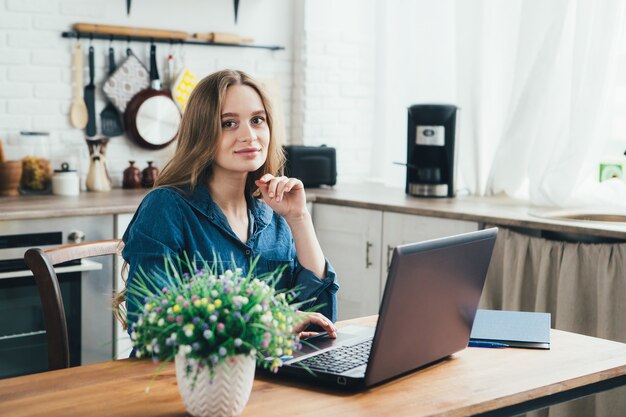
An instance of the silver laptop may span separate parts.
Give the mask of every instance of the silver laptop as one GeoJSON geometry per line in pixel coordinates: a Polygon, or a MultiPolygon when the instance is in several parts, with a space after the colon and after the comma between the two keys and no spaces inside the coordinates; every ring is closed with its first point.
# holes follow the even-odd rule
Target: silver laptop
{"type": "Polygon", "coordinates": [[[478,306],[497,234],[497,227],[423,242],[398,246],[394,250],[376,327],[350,326],[339,328],[336,339],[331,339],[325,334],[307,339],[303,350],[283,364],[275,376],[302,379],[312,379],[316,383],[346,388],[365,388],[437,362],[466,347],[478,306]]]}

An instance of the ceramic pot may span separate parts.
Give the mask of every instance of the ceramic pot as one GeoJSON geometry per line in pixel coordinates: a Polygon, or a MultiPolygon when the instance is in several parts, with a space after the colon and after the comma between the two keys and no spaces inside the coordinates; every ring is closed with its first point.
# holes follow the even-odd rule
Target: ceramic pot
{"type": "Polygon", "coordinates": [[[148,166],[142,172],[142,184],[144,188],[152,188],[158,176],[159,172],[158,168],[152,166],[153,161],[148,161],[148,166]]]}
{"type": "Polygon", "coordinates": [[[122,185],[124,189],[133,189],[142,187],[142,181],[141,172],[138,168],[134,166],[135,161],[129,161],[130,166],[124,170],[123,175],[123,185],[122,185]]]}
{"type": "Polygon", "coordinates": [[[198,362],[192,359],[187,359],[182,353],[176,354],[175,361],[177,382],[180,393],[188,413],[195,417],[231,417],[240,415],[248,402],[254,380],[255,366],[255,352],[249,355],[238,355],[226,360],[223,364],[217,365],[213,379],[207,366],[198,370],[198,362]]]}
{"type": "Polygon", "coordinates": [[[20,180],[22,175],[22,161],[7,161],[0,164],[0,196],[15,196],[19,195],[18,189],[20,184],[20,180]]]}

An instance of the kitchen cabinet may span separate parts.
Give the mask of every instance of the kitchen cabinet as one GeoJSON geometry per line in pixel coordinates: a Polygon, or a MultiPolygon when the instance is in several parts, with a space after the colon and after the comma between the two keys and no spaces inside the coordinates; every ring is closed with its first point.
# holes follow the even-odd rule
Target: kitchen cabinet
{"type": "MultiPolygon", "coordinates": [[[[115,344],[115,357],[119,359],[127,358],[132,350],[132,345],[129,337],[127,331],[123,329],[121,323],[117,320],[115,320],[114,336],[115,344]]],[[[115,215],[115,238],[120,239],[122,238],[134,214],[132,213],[124,213],[115,215]]],[[[114,283],[116,294],[125,288],[125,281],[122,274],[122,270],[124,262],[123,258],[120,256],[116,256],[114,268],[115,274],[114,283]]]]}
{"type": "Polygon", "coordinates": [[[325,255],[336,270],[340,288],[337,296],[338,308],[338,319],[343,320],[368,315],[377,314],[387,276],[388,267],[394,247],[398,245],[447,236],[480,229],[479,224],[475,222],[405,214],[366,209],[314,203],[313,219],[317,235],[325,255]]]}
{"type": "Polygon", "coordinates": [[[476,222],[459,220],[388,212],[384,212],[383,216],[382,247],[383,267],[381,271],[380,288],[380,299],[382,300],[383,291],[385,285],[393,251],[397,245],[412,243],[432,239],[444,237],[467,232],[479,230],[481,226],[476,222]]]}
{"type": "Polygon", "coordinates": [[[325,255],[329,259],[337,274],[340,289],[337,295],[339,320],[378,314],[381,261],[382,211],[323,204],[314,204],[313,213],[313,220],[319,241],[325,255]]]}

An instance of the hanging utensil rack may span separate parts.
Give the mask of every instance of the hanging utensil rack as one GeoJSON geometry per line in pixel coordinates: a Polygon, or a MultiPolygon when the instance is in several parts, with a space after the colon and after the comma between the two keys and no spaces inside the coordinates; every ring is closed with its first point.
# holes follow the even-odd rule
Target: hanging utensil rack
{"type": "Polygon", "coordinates": [[[99,39],[113,41],[136,42],[158,43],[179,44],[186,44],[204,46],[215,46],[232,47],[247,48],[266,49],[274,51],[286,49],[282,46],[246,44],[226,43],[209,42],[205,41],[173,39],[125,35],[120,35],[72,31],[66,31],[61,33],[63,38],[86,39],[99,39]]]}

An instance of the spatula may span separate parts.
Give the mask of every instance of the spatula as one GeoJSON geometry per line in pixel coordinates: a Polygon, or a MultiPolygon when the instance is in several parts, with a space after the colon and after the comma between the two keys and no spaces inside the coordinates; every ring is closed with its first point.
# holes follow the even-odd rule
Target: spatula
{"type": "Polygon", "coordinates": [[[73,49],[73,68],[73,91],[70,112],[70,121],[73,127],[82,129],[86,127],[88,118],[87,110],[83,96],[83,80],[82,76],[83,66],[83,58],[81,44],[77,41],[73,49]]]}
{"type": "Polygon", "coordinates": [[[86,130],[86,135],[92,137],[96,135],[96,126],[95,103],[95,95],[94,72],[94,50],[93,46],[89,46],[89,74],[90,80],[88,84],[84,87],[84,100],[87,107],[88,118],[86,130]]]}
{"type": "MultiPolygon", "coordinates": [[[[103,134],[109,137],[118,136],[124,133],[123,124],[122,126],[121,116],[111,101],[107,101],[107,104],[100,114],[101,120],[101,129],[103,134]]],[[[109,49],[109,76],[112,75],[116,68],[114,50],[111,46],[109,49]]]]}

